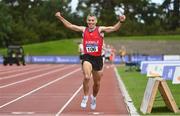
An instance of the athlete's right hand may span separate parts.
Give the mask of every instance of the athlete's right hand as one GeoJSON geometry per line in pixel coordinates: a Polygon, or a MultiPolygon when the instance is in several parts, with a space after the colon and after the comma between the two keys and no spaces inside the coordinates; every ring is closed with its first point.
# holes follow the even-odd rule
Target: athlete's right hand
{"type": "Polygon", "coordinates": [[[59,12],[58,12],[54,15],[57,17],[61,17],[61,13],[59,12]]]}

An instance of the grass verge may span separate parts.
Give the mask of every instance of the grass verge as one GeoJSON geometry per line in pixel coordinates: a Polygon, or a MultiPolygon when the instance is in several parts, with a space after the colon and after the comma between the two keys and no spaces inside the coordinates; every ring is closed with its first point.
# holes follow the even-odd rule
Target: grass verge
{"type": "MultiPolygon", "coordinates": [[[[131,72],[126,72],[125,69],[127,67],[122,66],[118,66],[118,71],[130,95],[137,110],[141,115],[140,108],[144,93],[148,79],[145,75],[140,74],[140,72],[133,71],[131,72]]],[[[176,113],[176,114],[170,111],[166,106],[159,92],[158,93],[156,96],[156,99],[155,99],[151,115],[180,115],[180,113],[176,113]]],[[[174,85],[173,86],[172,81],[167,81],[169,87],[175,100],[177,105],[179,108],[180,110],[180,84],[176,85],[174,85]]]]}
{"type": "MultiPolygon", "coordinates": [[[[45,42],[33,44],[25,45],[23,47],[26,55],[78,55],[78,46],[77,42],[73,39],[69,40],[65,39],[67,40],[61,40],[55,41],[45,42]]],[[[0,54],[6,54],[6,49],[1,49],[0,52],[0,54]]]]}

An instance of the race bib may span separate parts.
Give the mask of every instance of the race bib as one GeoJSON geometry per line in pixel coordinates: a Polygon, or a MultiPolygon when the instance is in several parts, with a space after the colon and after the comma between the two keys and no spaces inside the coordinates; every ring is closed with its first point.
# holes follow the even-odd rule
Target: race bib
{"type": "Polygon", "coordinates": [[[89,52],[98,52],[98,48],[97,44],[86,44],[86,51],[89,52]]]}

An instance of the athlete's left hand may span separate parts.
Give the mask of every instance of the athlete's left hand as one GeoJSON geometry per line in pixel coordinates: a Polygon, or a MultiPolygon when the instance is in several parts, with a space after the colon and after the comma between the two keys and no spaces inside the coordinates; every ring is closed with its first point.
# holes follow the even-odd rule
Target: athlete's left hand
{"type": "Polygon", "coordinates": [[[124,15],[123,15],[119,16],[119,18],[120,22],[124,22],[126,20],[126,16],[124,15]]]}

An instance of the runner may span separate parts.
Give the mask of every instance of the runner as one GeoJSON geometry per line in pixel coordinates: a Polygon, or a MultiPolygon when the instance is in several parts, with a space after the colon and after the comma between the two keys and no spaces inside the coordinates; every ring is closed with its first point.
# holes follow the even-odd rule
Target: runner
{"type": "Polygon", "coordinates": [[[106,45],[108,46],[105,48],[105,60],[106,62],[110,62],[111,50],[110,45],[106,45]]]}
{"type": "Polygon", "coordinates": [[[112,64],[114,63],[115,55],[116,50],[112,45],[110,46],[111,50],[110,61],[112,67],[113,65],[112,64]]]}
{"type": "Polygon", "coordinates": [[[125,46],[121,46],[120,50],[119,51],[120,58],[123,64],[124,62],[125,64],[125,57],[127,53],[125,46]]]}
{"type": "Polygon", "coordinates": [[[93,88],[93,93],[91,96],[91,109],[94,110],[96,109],[96,97],[99,91],[100,85],[100,81],[102,76],[103,60],[101,55],[102,53],[103,40],[102,33],[105,32],[110,32],[117,31],[121,26],[122,22],[124,22],[126,18],[125,15],[119,17],[119,21],[113,26],[96,26],[97,22],[97,20],[96,16],[91,14],[87,16],[87,20],[86,21],[88,26],[87,27],[83,26],[78,26],[73,24],[68,21],[62,16],[60,12],[57,12],[55,15],[65,26],[66,27],[74,31],[82,32],[83,34],[83,39],[84,57],[82,63],[82,68],[84,76],[83,82],[83,86],[84,94],[81,104],[82,109],[83,108],[86,108],[89,94],[89,83],[91,76],[92,75],[94,83],[93,88]]]}
{"type": "Polygon", "coordinates": [[[82,61],[84,54],[83,46],[82,42],[79,42],[78,45],[78,49],[80,61],[82,61]]]}

